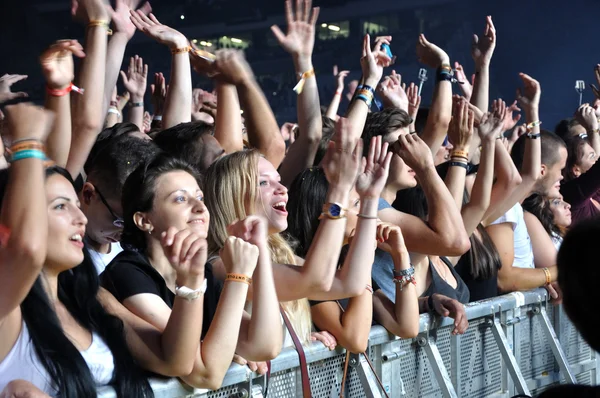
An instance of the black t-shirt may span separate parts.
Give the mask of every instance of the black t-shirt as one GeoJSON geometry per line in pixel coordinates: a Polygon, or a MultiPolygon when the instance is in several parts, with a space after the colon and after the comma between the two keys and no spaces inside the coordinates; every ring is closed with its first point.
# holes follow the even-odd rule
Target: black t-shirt
{"type": "Polygon", "coordinates": [[[475,279],[471,273],[470,265],[471,260],[468,252],[466,254],[462,256],[454,268],[460,277],[461,277],[468,288],[470,293],[470,302],[472,302],[492,298],[498,296],[497,277],[497,271],[495,271],[491,278],[485,279],[481,278],[475,279]]]}
{"type": "Polygon", "coordinates": [[[447,258],[443,257],[439,257],[450,270],[457,282],[456,290],[451,286],[440,276],[430,260],[429,263],[429,267],[431,274],[431,282],[427,290],[423,293],[421,297],[431,296],[436,293],[455,299],[461,303],[465,304],[469,303],[470,293],[468,288],[447,258]]]}
{"type": "MultiPolygon", "coordinates": [[[[126,250],[115,257],[100,276],[101,285],[109,291],[122,303],[125,299],[138,294],[148,293],[158,295],[171,309],[174,302],[175,294],[168,288],[164,279],[152,266],[144,255],[138,252],[126,250]]],[[[202,334],[202,339],[207,332],[214,316],[222,289],[222,283],[214,277],[211,263],[206,263],[205,268],[205,277],[207,281],[207,289],[204,295],[203,327],[202,334]]]]}

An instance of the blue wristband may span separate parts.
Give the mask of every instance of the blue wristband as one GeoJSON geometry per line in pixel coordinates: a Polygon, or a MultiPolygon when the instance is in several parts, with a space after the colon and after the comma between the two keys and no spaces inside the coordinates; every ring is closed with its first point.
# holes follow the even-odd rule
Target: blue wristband
{"type": "Polygon", "coordinates": [[[15,153],[10,157],[10,161],[13,162],[20,160],[32,158],[47,160],[46,155],[43,151],[35,149],[30,149],[26,150],[22,150],[15,153]]]}

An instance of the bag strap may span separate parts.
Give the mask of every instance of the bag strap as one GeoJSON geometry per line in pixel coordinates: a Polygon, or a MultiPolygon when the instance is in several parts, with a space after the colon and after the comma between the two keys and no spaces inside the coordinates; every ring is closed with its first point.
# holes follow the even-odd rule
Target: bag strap
{"type": "MultiPolygon", "coordinates": [[[[390,398],[387,392],[384,387],[382,382],[376,372],[373,365],[365,351],[358,355],[363,355],[369,366],[382,392],[386,398],[390,398]]],[[[343,376],[342,380],[342,384],[340,388],[340,398],[345,397],[343,395],[346,382],[348,367],[350,359],[351,353],[348,351],[346,351],[346,356],[344,366],[343,376]]],[[[336,301],[342,313],[346,312],[337,299],[336,301]]]]}
{"type": "Polygon", "coordinates": [[[303,396],[305,398],[312,398],[311,389],[309,376],[308,371],[308,367],[304,350],[300,341],[296,333],[293,328],[289,319],[284,309],[280,306],[280,311],[285,324],[288,331],[292,339],[296,350],[299,356],[302,386],[303,396]]]}

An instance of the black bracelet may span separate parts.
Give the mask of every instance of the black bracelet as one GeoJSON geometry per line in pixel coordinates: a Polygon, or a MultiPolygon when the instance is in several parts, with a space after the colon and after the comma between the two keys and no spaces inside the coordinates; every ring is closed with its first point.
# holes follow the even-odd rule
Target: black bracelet
{"type": "MultiPolygon", "coordinates": [[[[375,89],[372,87],[367,85],[363,85],[361,88],[361,89],[369,91],[373,94],[375,94],[375,89]]],[[[358,91],[358,88],[357,89],[358,91]]]]}
{"type": "Polygon", "coordinates": [[[129,105],[131,107],[142,107],[144,106],[144,102],[143,101],[141,102],[130,102],[129,105]]]}
{"type": "Polygon", "coordinates": [[[527,138],[532,139],[539,139],[541,137],[541,133],[533,134],[534,133],[529,133],[525,136],[527,136],[527,138]]]}
{"type": "Polygon", "coordinates": [[[455,166],[462,167],[466,170],[468,171],[469,168],[467,163],[460,162],[456,161],[451,161],[449,165],[451,167],[455,166]]]}
{"type": "Polygon", "coordinates": [[[427,300],[428,312],[433,312],[435,311],[433,301],[433,294],[429,296],[427,300]]]}

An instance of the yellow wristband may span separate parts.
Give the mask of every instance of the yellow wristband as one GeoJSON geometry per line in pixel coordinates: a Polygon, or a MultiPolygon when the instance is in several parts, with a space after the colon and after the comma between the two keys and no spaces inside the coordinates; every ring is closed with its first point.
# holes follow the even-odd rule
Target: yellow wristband
{"type": "Polygon", "coordinates": [[[308,78],[315,76],[315,73],[314,68],[300,74],[298,75],[300,76],[300,80],[292,90],[298,94],[302,93],[305,82],[308,78]]]}

